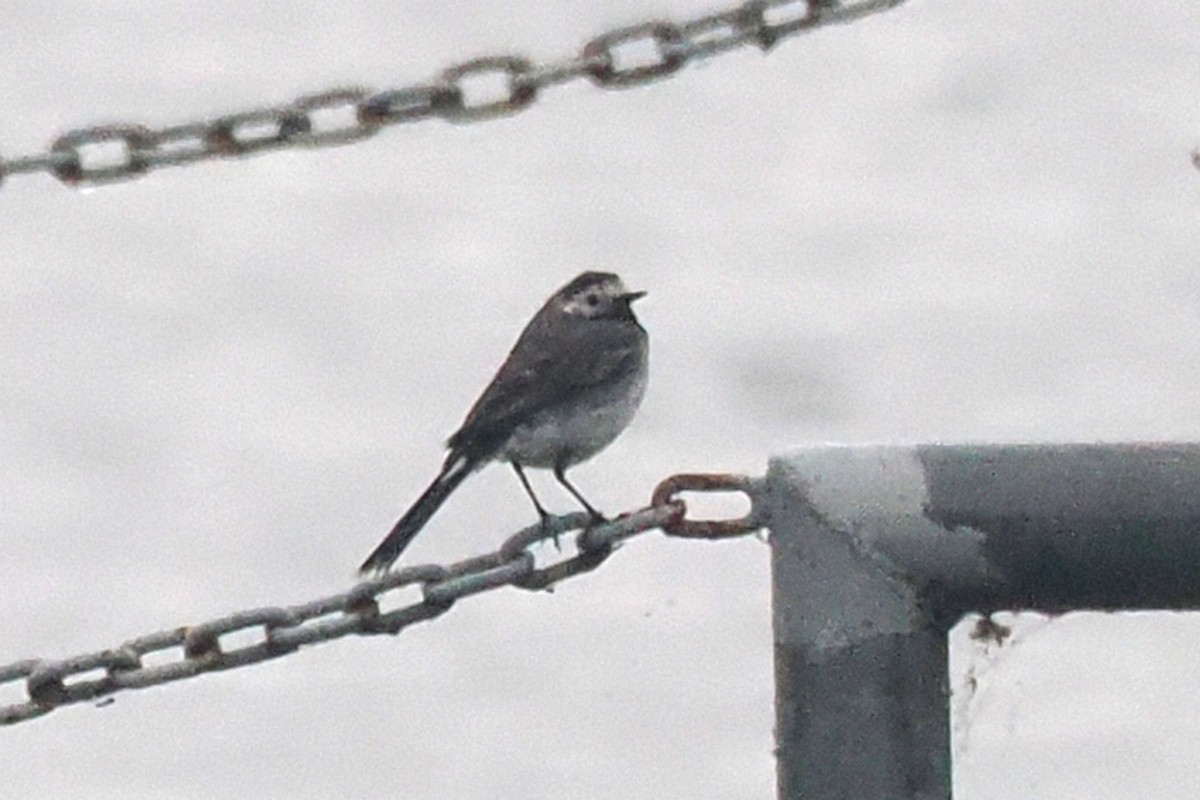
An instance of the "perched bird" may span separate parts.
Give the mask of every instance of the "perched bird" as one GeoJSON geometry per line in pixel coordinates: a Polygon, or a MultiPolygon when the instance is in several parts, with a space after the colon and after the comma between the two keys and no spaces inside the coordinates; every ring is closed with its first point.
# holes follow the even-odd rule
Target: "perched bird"
{"type": "Polygon", "coordinates": [[[584,272],[554,293],[526,326],[500,369],[471,409],[461,427],[446,441],[449,452],[439,474],[360,567],[362,574],[387,570],[443,503],[468,475],[493,460],[510,462],[543,521],[550,516],[532,490],[523,467],[548,468],[596,521],[604,518],[567,479],[565,470],[594,456],[612,442],[629,424],[643,398],[648,378],[648,336],[632,312],[631,303],[646,293],[629,291],[615,273],[584,272]]]}

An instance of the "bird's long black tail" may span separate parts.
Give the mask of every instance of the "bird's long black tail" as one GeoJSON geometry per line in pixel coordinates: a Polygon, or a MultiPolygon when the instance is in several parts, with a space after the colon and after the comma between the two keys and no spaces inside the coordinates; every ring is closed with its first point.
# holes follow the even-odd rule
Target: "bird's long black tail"
{"type": "Polygon", "coordinates": [[[479,461],[462,455],[452,456],[446,462],[441,472],[410,508],[396,523],[393,528],[359,568],[360,573],[366,574],[387,570],[449,496],[476,467],[479,461]]]}

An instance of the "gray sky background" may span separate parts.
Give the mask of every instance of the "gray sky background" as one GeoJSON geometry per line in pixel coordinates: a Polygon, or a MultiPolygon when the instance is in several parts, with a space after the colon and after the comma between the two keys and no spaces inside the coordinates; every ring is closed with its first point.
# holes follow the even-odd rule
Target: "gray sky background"
{"type": "MultiPolygon", "coordinates": [[[[553,289],[584,268],[610,268],[650,295],[638,308],[652,339],[653,379],[642,413],[619,443],[574,474],[593,501],[611,512],[643,505],[657,480],[678,470],[764,471],[770,454],[817,442],[1198,439],[1200,176],[1187,157],[1200,142],[1200,5],[1187,0],[1146,3],[914,1],[886,15],[787,41],[772,53],[735,52],[644,89],[608,93],[582,82],[547,91],[534,108],[512,118],[463,128],[433,122],[393,129],[356,146],[165,170],[133,183],[79,193],[43,176],[10,178],[0,188],[0,337],[0,660],[67,655],[241,608],[298,602],[349,587],[354,568],[438,468],[442,447],[528,318],[553,289]]],[[[708,545],[642,537],[592,574],[546,595],[496,591],[395,639],[339,641],[261,666],[120,696],[103,710],[80,705],[0,732],[0,784],[21,798],[771,798],[774,782],[768,547],[754,539],[708,545]]],[[[409,3],[71,2],[8,0],[0,43],[0,153],[38,152],[71,127],[125,120],[159,125],[223,114],[339,85],[402,86],[476,55],[513,52],[557,60],[600,31],[662,15],[680,19],[727,7],[712,0],[409,3]]],[[[1014,647],[983,654],[956,638],[959,677],[973,670],[983,687],[955,710],[958,788],[964,798],[1193,798],[1199,795],[1196,674],[1200,627],[1193,615],[1024,617],[1014,647]]],[[[489,549],[532,517],[512,474],[495,466],[472,479],[409,551],[409,563],[452,560],[489,549]]],[[[538,476],[548,503],[568,509],[571,501],[538,476]]]]}

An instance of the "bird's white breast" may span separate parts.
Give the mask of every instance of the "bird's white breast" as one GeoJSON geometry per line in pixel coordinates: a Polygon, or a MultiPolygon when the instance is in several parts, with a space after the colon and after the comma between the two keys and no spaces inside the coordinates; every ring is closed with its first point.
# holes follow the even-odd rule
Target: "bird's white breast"
{"type": "Polygon", "coordinates": [[[591,388],[573,403],[550,410],[517,427],[500,452],[500,458],[526,466],[543,468],[568,467],[589,459],[608,445],[627,427],[640,405],[646,390],[648,371],[644,360],[639,368],[611,385],[591,388]]]}

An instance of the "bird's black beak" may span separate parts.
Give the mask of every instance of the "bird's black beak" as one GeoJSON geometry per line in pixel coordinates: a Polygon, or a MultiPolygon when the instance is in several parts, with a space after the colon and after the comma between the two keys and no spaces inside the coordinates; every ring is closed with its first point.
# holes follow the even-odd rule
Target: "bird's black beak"
{"type": "Polygon", "coordinates": [[[624,301],[627,305],[645,296],[648,293],[644,291],[636,291],[634,292],[630,292],[620,295],[620,299],[624,301]]]}

